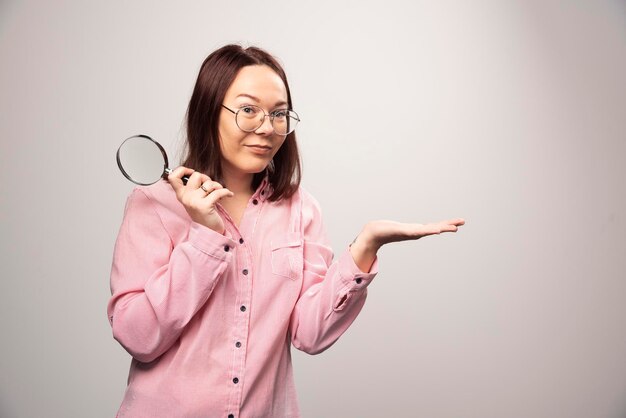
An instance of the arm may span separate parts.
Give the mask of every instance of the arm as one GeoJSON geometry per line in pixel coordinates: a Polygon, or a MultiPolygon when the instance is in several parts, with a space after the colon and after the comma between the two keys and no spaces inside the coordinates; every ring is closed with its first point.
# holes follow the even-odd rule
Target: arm
{"type": "Polygon", "coordinates": [[[114,337],[133,357],[142,362],[151,362],[165,352],[178,338],[186,325],[208,299],[217,282],[226,269],[232,257],[232,252],[224,250],[226,246],[234,248],[234,241],[202,225],[192,222],[187,240],[173,247],[171,239],[148,196],[138,188],[128,198],[121,227],[115,244],[110,281],[112,295],[106,308],[114,337]]]}
{"type": "Polygon", "coordinates": [[[352,244],[342,252],[337,261],[332,262],[333,254],[328,244],[319,206],[310,195],[303,193],[304,204],[302,218],[304,226],[304,281],[301,293],[290,320],[290,331],[292,342],[295,347],[310,354],[320,353],[332,345],[347,329],[357,316],[365,302],[367,294],[367,287],[378,271],[377,251],[383,245],[394,242],[418,239],[425,236],[457,231],[459,226],[465,225],[465,219],[458,218],[427,224],[405,223],[383,220],[368,222],[352,244]]]}
{"type": "Polygon", "coordinates": [[[290,318],[290,331],[292,343],[297,349],[314,355],[327,349],[345,332],[355,319],[364,305],[367,295],[367,287],[377,273],[378,264],[376,256],[369,260],[369,272],[362,271],[357,265],[347,246],[337,260],[333,262],[333,253],[329,245],[319,206],[315,200],[306,193],[302,193],[303,202],[302,219],[304,227],[304,274],[302,291],[290,318]]]}

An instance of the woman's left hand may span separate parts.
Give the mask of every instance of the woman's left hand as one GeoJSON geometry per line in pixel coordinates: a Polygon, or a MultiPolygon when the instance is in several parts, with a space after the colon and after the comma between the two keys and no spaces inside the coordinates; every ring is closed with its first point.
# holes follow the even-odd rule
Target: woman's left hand
{"type": "Polygon", "coordinates": [[[353,242],[350,247],[350,251],[357,266],[364,272],[368,272],[376,256],[377,251],[382,245],[394,242],[410,240],[416,240],[425,236],[437,234],[444,232],[456,232],[459,226],[465,225],[465,221],[462,217],[433,223],[424,224],[414,223],[403,223],[386,220],[371,221],[366,224],[361,232],[353,242]]]}
{"type": "Polygon", "coordinates": [[[363,229],[362,235],[364,239],[368,240],[371,247],[378,249],[383,245],[388,243],[409,240],[415,240],[428,235],[440,234],[443,232],[456,232],[459,226],[465,225],[465,221],[462,217],[433,223],[424,224],[414,223],[403,223],[385,220],[372,221],[367,223],[363,229]]]}

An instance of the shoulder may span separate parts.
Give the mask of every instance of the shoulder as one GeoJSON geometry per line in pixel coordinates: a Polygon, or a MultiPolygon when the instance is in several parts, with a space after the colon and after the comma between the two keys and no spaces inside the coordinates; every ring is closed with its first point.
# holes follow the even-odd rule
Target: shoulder
{"type": "Polygon", "coordinates": [[[323,221],[322,210],[318,200],[307,190],[300,186],[298,190],[298,194],[301,200],[301,215],[302,229],[305,241],[310,242],[314,242],[323,244],[330,248],[330,244],[327,237],[324,220],[323,221]]]}
{"type": "MultiPolygon", "coordinates": [[[[157,214],[163,223],[167,226],[173,219],[186,219],[188,216],[183,205],[179,202],[173,189],[167,180],[161,180],[149,186],[136,186],[130,193],[128,198],[127,209],[129,205],[143,211],[149,211],[157,214]]],[[[151,213],[144,213],[145,216],[151,213]]]]}
{"type": "Polygon", "coordinates": [[[302,202],[303,211],[306,207],[310,210],[314,210],[321,213],[321,207],[318,200],[307,190],[303,186],[299,186],[298,191],[298,195],[299,193],[302,202]]]}
{"type": "Polygon", "coordinates": [[[320,204],[318,200],[307,190],[301,186],[300,186],[298,190],[298,194],[300,197],[302,203],[301,206],[301,213],[302,219],[305,229],[310,226],[314,224],[321,224],[323,219],[322,214],[322,209],[320,204]]]}
{"type": "Polygon", "coordinates": [[[155,208],[162,209],[171,209],[177,206],[178,201],[174,191],[170,184],[165,180],[162,179],[157,182],[148,186],[136,186],[131,193],[131,197],[141,199],[148,200],[155,208]]]}

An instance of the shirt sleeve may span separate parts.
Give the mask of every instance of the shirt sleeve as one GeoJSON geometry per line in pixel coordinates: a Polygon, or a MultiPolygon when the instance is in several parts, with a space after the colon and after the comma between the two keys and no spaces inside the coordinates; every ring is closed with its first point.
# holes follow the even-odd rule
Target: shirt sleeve
{"type": "Polygon", "coordinates": [[[112,327],[113,337],[139,362],[151,362],[172,346],[191,319],[207,301],[216,284],[231,262],[234,241],[202,225],[191,222],[187,239],[174,246],[148,194],[136,187],[127,200],[122,223],[115,244],[110,278],[111,294],[107,308],[108,319],[112,327]]]}
{"type": "Polygon", "coordinates": [[[347,245],[343,250],[337,260],[333,261],[333,252],[329,244],[319,205],[312,196],[302,192],[303,203],[302,218],[304,229],[304,271],[302,291],[290,318],[290,327],[291,341],[296,348],[310,354],[317,354],[332,346],[354,321],[364,305],[367,295],[367,287],[378,273],[378,256],[374,261],[369,272],[363,272],[357,267],[347,245]]]}

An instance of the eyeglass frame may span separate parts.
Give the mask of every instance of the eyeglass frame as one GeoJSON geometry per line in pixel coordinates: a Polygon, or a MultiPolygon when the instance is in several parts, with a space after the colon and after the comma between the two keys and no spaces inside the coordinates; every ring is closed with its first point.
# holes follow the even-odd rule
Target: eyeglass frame
{"type": "Polygon", "coordinates": [[[277,135],[286,136],[294,132],[295,132],[295,128],[290,132],[286,134],[281,134],[276,132],[275,128],[273,123],[275,115],[274,113],[280,111],[285,111],[293,112],[296,116],[297,124],[301,121],[298,114],[294,110],[286,108],[280,109],[275,110],[270,113],[266,113],[264,109],[259,106],[255,105],[246,105],[240,108],[236,112],[223,104],[221,106],[231,112],[235,115],[235,121],[239,129],[245,132],[253,132],[260,128],[263,124],[266,117],[270,116],[270,122],[274,131],[277,135]],[[263,118],[258,126],[254,130],[247,131],[240,127],[237,121],[237,115],[244,107],[253,107],[260,109],[263,113],[263,118]]]}

